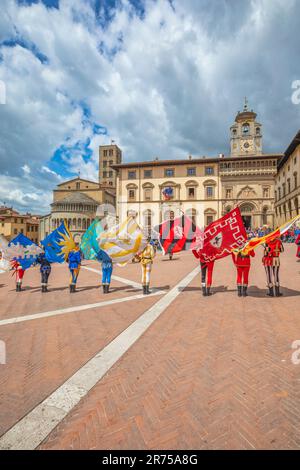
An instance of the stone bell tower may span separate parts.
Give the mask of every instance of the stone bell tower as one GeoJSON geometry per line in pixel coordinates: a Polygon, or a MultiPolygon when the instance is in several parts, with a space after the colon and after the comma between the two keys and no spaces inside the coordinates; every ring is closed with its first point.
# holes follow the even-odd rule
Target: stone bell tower
{"type": "Polygon", "coordinates": [[[235,119],[235,123],[231,126],[230,130],[231,156],[247,156],[262,155],[262,125],[256,121],[257,114],[252,110],[248,110],[248,101],[246,97],[243,111],[238,113],[235,119]]]}

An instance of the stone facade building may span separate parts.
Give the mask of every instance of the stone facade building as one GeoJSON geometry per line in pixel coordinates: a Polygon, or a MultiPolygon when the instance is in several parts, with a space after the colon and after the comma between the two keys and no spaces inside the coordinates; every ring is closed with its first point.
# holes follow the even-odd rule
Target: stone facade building
{"type": "Polygon", "coordinates": [[[282,154],[264,154],[262,150],[262,126],[256,120],[256,113],[249,109],[246,101],[243,111],[238,113],[230,130],[231,156],[225,156],[194,158],[190,156],[180,160],[158,160],[118,164],[113,167],[117,172],[117,215],[124,217],[129,210],[136,212],[138,221],[149,230],[173,214],[188,213],[199,226],[203,227],[225,214],[236,206],[240,207],[244,222],[247,227],[257,228],[263,225],[267,225],[271,227],[275,226],[274,197],[274,179],[277,172],[278,161],[282,158],[282,154]],[[164,189],[168,187],[171,195],[169,200],[165,200],[164,189]]]}
{"type": "Polygon", "coordinates": [[[278,172],[275,178],[275,205],[276,219],[279,225],[283,224],[287,221],[299,214],[300,194],[300,130],[298,132],[286,150],[284,156],[279,163],[278,168],[278,172]]]}
{"type": "Polygon", "coordinates": [[[21,214],[15,210],[11,207],[1,206],[0,209],[0,235],[4,235],[7,239],[9,241],[16,237],[20,233],[22,233],[35,243],[39,243],[39,216],[32,215],[28,213],[26,214],[21,214]]]}
{"type": "Polygon", "coordinates": [[[78,177],[60,184],[53,190],[53,202],[51,205],[51,213],[41,218],[40,225],[40,240],[44,238],[52,231],[59,226],[63,219],[67,221],[70,230],[75,240],[80,241],[83,234],[95,218],[98,208],[103,205],[107,206],[107,212],[112,212],[115,207],[116,201],[116,183],[115,170],[111,169],[111,165],[122,161],[122,153],[117,145],[107,145],[99,148],[99,182],[91,181],[78,177]]]}

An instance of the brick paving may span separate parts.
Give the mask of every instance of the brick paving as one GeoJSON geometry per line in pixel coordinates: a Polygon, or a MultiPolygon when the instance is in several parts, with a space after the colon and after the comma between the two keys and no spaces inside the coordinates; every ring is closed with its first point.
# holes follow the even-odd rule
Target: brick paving
{"type": "MultiPolygon", "coordinates": [[[[41,449],[273,449],[300,449],[300,366],[291,362],[291,344],[300,337],[300,263],[296,262],[294,246],[288,246],[282,257],[281,275],[284,297],[272,299],[265,297],[265,278],[259,249],[250,274],[249,298],[237,298],[235,290],[235,271],[230,258],[217,262],[214,275],[214,295],[203,299],[199,290],[199,277],[194,279],[144,334],[65,418],[41,445],[41,449]]],[[[2,433],[47,396],[100,349],[160,298],[154,297],[93,310],[0,327],[0,339],[7,339],[9,366],[0,366],[0,380],[2,395],[0,401],[0,420],[2,433]]],[[[192,255],[184,253],[171,262],[159,259],[155,265],[154,284],[160,287],[173,286],[196,266],[192,255]]],[[[28,310],[28,300],[19,300],[18,312],[23,315],[41,310],[38,303],[40,294],[32,291],[32,307],[28,310]]],[[[130,265],[115,274],[139,282],[139,266],[130,265]]],[[[90,296],[95,294],[91,288],[87,296],[82,292],[76,302],[94,302],[90,296]]],[[[67,306],[71,299],[62,290],[59,306],[67,306]]],[[[87,285],[95,285],[95,274],[85,271],[87,285]]],[[[6,296],[5,287],[0,289],[2,300],[6,296]]],[[[13,313],[10,307],[3,314],[13,313]]]]}
{"type": "MultiPolygon", "coordinates": [[[[0,435],[4,433],[21,418],[63,383],[98,351],[103,348],[146,310],[157,301],[157,296],[78,312],[15,324],[0,325],[0,340],[5,341],[7,353],[7,365],[0,365],[0,435]]],[[[70,294],[66,285],[69,279],[67,267],[54,265],[50,280],[49,293],[41,295],[39,284],[40,279],[38,270],[33,268],[28,271],[24,280],[24,291],[18,295],[14,290],[14,281],[9,274],[3,274],[0,278],[0,320],[29,314],[126,297],[141,294],[140,290],[113,280],[110,294],[104,296],[99,288],[100,275],[83,269],[80,274],[77,294],[70,294]]],[[[169,287],[167,264],[161,260],[154,269],[153,286],[167,291],[169,287]]],[[[140,265],[130,265],[126,268],[116,268],[113,274],[140,283],[140,265]]],[[[192,258],[185,262],[183,256],[175,262],[180,264],[180,271],[183,275],[189,272],[194,264],[192,258]]],[[[99,263],[86,263],[86,266],[100,269],[99,263]]],[[[181,278],[180,273],[174,273],[174,281],[181,278]]]]}

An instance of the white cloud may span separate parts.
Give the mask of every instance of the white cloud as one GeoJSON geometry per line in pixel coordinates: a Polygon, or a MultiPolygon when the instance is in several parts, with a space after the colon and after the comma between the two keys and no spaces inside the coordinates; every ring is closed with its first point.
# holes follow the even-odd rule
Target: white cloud
{"type": "MultiPolygon", "coordinates": [[[[43,64],[32,51],[20,46],[1,48],[0,77],[7,85],[7,104],[0,107],[1,124],[0,169],[3,181],[20,186],[21,193],[16,195],[16,204],[25,206],[31,194],[39,194],[42,185],[48,191],[62,179],[47,167],[54,151],[62,145],[77,148],[65,159],[70,171],[77,172],[79,167],[83,177],[97,179],[98,146],[113,139],[121,146],[127,159],[134,160],[148,159],[157,156],[164,158],[181,157],[191,153],[195,155],[227,153],[229,145],[228,130],[245,94],[258,113],[258,118],[264,125],[266,151],[283,151],[299,126],[300,106],[293,106],[290,98],[292,81],[300,78],[299,66],[296,59],[299,55],[299,43],[300,3],[294,0],[252,0],[248,2],[225,0],[210,1],[174,0],[172,5],[164,0],[146,0],[144,18],[133,14],[133,9],[129,2],[124,0],[111,21],[103,30],[97,22],[90,2],[65,0],[60,0],[60,9],[48,9],[40,3],[27,7],[5,0],[0,26],[6,38],[12,37],[15,31],[49,60],[43,64]],[[108,136],[93,135],[92,121],[107,127],[108,136]],[[87,163],[82,157],[84,152],[82,143],[89,139],[93,154],[87,163]],[[91,122],[86,122],[81,105],[84,101],[91,110],[91,122]]],[[[47,210],[43,201],[40,210],[47,210]]]]}

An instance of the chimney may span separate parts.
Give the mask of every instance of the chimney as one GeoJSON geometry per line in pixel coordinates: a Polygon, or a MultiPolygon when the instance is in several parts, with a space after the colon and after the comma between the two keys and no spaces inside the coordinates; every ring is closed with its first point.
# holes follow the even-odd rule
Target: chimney
{"type": "Polygon", "coordinates": [[[224,154],[220,153],[219,156],[219,158],[224,158],[224,154]]]}

